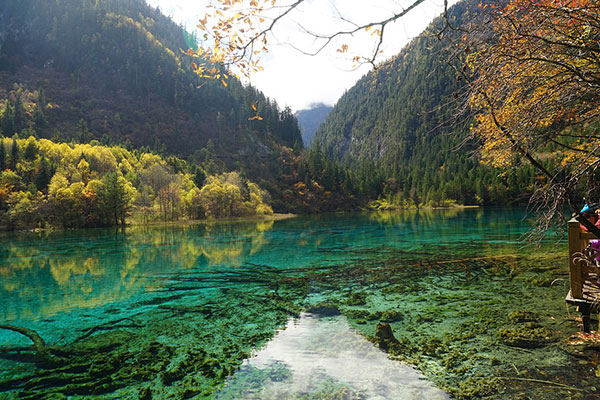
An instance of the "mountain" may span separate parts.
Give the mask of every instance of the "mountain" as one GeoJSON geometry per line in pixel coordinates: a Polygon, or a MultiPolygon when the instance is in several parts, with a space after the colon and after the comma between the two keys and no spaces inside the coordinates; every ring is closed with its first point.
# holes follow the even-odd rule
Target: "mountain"
{"type": "Polygon", "coordinates": [[[38,136],[65,141],[87,142],[94,139],[106,144],[117,143],[135,147],[147,147],[203,162],[210,158],[214,165],[230,168],[243,168],[258,159],[277,158],[281,147],[292,147],[302,139],[291,109],[280,110],[277,105],[251,86],[245,86],[232,76],[226,80],[202,80],[193,72],[192,59],[183,51],[195,46],[195,38],[156,9],[139,0],[21,0],[3,2],[0,12],[0,126],[3,136],[11,136],[16,132],[24,136],[34,131],[38,136]],[[249,120],[257,114],[263,119],[249,120]]]}
{"type": "MultiPolygon", "coordinates": [[[[417,204],[444,199],[452,199],[464,204],[504,204],[531,190],[533,183],[533,172],[528,166],[499,176],[499,171],[479,164],[476,151],[478,144],[469,134],[470,119],[456,117],[462,104],[460,95],[464,85],[451,65],[461,68],[461,60],[446,61],[452,49],[452,43],[462,40],[464,32],[459,29],[443,29],[445,20],[440,17],[392,59],[366,75],[341,97],[316,134],[313,144],[355,171],[379,171],[385,181],[384,191],[417,204]]],[[[476,1],[459,2],[448,10],[448,20],[451,26],[458,27],[474,18],[481,10],[476,1]]]]}
{"type": "Polygon", "coordinates": [[[333,107],[321,103],[311,105],[309,109],[298,110],[295,114],[298,121],[299,127],[302,134],[302,139],[305,147],[309,147],[312,140],[319,126],[325,119],[333,107]]]}

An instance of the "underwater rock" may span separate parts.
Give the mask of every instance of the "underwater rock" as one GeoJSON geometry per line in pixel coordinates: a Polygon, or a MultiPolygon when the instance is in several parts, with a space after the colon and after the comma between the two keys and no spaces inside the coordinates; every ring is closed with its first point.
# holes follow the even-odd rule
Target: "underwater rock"
{"type": "Polygon", "coordinates": [[[309,313],[324,317],[335,316],[342,314],[336,304],[325,302],[321,302],[323,303],[318,303],[309,307],[306,311],[309,313]]]}
{"type": "Polygon", "coordinates": [[[116,358],[112,358],[107,360],[102,360],[99,362],[95,362],[89,367],[88,373],[91,377],[98,378],[102,378],[110,375],[116,372],[120,369],[121,365],[120,361],[116,358]]]}
{"type": "Polygon", "coordinates": [[[382,313],[380,318],[379,318],[382,322],[386,322],[390,323],[397,322],[403,319],[403,314],[397,311],[393,310],[387,310],[382,313]]]}
{"type": "Polygon", "coordinates": [[[552,333],[549,329],[542,327],[537,327],[530,323],[526,323],[519,327],[514,329],[499,329],[497,335],[500,341],[505,344],[511,346],[525,348],[537,348],[545,345],[552,341],[552,333]]]}
{"type": "Polygon", "coordinates": [[[144,387],[146,388],[140,388],[138,391],[138,398],[141,400],[148,400],[152,399],[152,392],[150,388],[148,387],[144,387]]]}
{"type": "Polygon", "coordinates": [[[352,306],[356,306],[365,305],[366,303],[366,295],[363,293],[353,292],[348,299],[347,298],[346,304],[352,306]]]}
{"type": "Polygon", "coordinates": [[[495,377],[470,377],[460,382],[459,382],[457,387],[449,387],[445,388],[452,396],[453,398],[460,399],[473,399],[497,395],[502,392],[502,384],[501,380],[495,377]]]}
{"type": "Polygon", "coordinates": [[[128,344],[135,338],[135,334],[121,329],[99,333],[73,345],[73,350],[80,352],[91,352],[96,354],[101,353],[108,353],[128,344]]]}
{"type": "Polygon", "coordinates": [[[175,368],[164,371],[161,374],[161,379],[163,383],[163,384],[168,386],[172,384],[176,381],[181,380],[186,374],[186,370],[179,365],[178,364],[175,368]]]}
{"type": "MultiPolygon", "coordinates": [[[[368,315],[367,319],[372,321],[376,320],[380,320],[382,315],[382,312],[378,311],[373,313],[372,313],[368,315]]],[[[386,322],[390,322],[388,321],[383,321],[386,322]]]]}
{"type": "Polygon", "coordinates": [[[510,320],[515,323],[532,322],[534,322],[538,320],[538,316],[534,313],[530,311],[526,310],[515,310],[508,315],[509,320],[510,320]]]}
{"type": "Polygon", "coordinates": [[[60,400],[67,399],[67,396],[61,393],[54,393],[50,394],[46,395],[48,396],[44,396],[44,399],[47,400],[60,400]]]}
{"type": "Polygon", "coordinates": [[[393,332],[389,323],[381,322],[377,324],[375,335],[375,339],[380,348],[387,349],[391,345],[395,345],[399,343],[397,339],[394,336],[393,332]]]}
{"type": "Polygon", "coordinates": [[[393,332],[389,323],[383,322],[381,322],[377,324],[375,336],[379,339],[382,340],[391,340],[396,341],[395,336],[394,338],[393,332]]]}
{"type": "Polygon", "coordinates": [[[366,310],[355,310],[349,309],[344,311],[344,315],[349,318],[359,320],[363,320],[370,319],[371,314],[366,310]]]}

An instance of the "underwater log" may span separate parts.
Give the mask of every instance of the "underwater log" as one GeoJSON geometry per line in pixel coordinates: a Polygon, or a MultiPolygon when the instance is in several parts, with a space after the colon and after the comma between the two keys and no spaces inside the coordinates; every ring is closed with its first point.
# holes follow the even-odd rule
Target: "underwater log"
{"type": "Polygon", "coordinates": [[[55,366],[60,363],[61,360],[51,355],[43,339],[38,333],[31,329],[16,326],[5,324],[0,324],[0,329],[8,330],[16,332],[25,336],[29,338],[33,343],[33,348],[39,361],[42,366],[55,366]]]}

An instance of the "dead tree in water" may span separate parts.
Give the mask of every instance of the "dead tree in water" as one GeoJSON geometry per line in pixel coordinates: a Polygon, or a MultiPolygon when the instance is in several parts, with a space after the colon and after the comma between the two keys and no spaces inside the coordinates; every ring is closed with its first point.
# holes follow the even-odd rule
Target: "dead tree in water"
{"type": "Polygon", "coordinates": [[[52,354],[50,349],[46,346],[45,342],[38,333],[33,330],[26,328],[11,325],[1,324],[0,329],[13,331],[28,337],[33,343],[33,349],[35,353],[35,360],[38,365],[42,367],[54,367],[60,364],[65,360],[52,354]]]}

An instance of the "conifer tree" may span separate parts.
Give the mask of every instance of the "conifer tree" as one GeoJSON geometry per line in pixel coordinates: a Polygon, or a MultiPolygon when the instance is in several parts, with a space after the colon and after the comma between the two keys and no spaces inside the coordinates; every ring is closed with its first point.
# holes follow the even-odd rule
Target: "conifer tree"
{"type": "Polygon", "coordinates": [[[5,169],[6,163],[6,152],[3,140],[4,139],[0,138],[0,171],[2,171],[5,169]]]}
{"type": "Polygon", "coordinates": [[[17,140],[18,136],[16,134],[13,138],[12,147],[11,145],[10,162],[10,166],[9,164],[10,169],[15,170],[17,164],[19,160],[19,148],[17,140]]]}
{"type": "Polygon", "coordinates": [[[14,108],[7,99],[5,102],[4,111],[0,120],[0,127],[3,133],[7,136],[14,134],[16,132],[14,120],[14,108]]]}
{"type": "Polygon", "coordinates": [[[26,160],[31,161],[35,160],[36,156],[37,156],[38,150],[37,142],[33,136],[31,136],[27,141],[24,150],[23,155],[26,160]]]}
{"type": "Polygon", "coordinates": [[[25,111],[21,97],[17,94],[14,106],[14,125],[15,133],[20,133],[26,126],[26,116],[25,111]]]}
{"type": "Polygon", "coordinates": [[[37,174],[35,178],[35,184],[38,190],[42,191],[46,191],[51,178],[52,173],[50,169],[50,166],[46,158],[42,156],[39,165],[37,174]]]}

